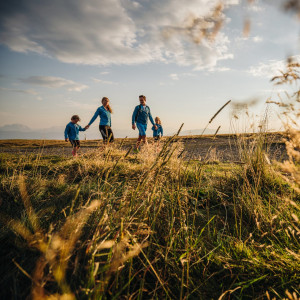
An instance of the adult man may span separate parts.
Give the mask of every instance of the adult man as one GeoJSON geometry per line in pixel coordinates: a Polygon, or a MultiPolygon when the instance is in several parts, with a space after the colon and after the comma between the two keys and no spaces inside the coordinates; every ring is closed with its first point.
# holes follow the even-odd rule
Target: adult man
{"type": "Polygon", "coordinates": [[[147,141],[146,134],[148,119],[150,119],[150,121],[156,130],[158,126],[156,126],[152,117],[151,112],[149,106],[146,105],[146,96],[142,95],[139,96],[140,105],[136,106],[133,113],[132,118],[132,129],[135,130],[137,126],[139,132],[139,136],[137,140],[136,147],[136,151],[138,151],[141,141],[145,144],[148,145],[147,141]]]}

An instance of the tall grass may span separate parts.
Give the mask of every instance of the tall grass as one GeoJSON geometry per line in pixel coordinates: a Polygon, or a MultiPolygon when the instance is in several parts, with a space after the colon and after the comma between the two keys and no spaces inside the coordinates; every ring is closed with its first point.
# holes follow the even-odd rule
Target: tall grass
{"type": "Polygon", "coordinates": [[[176,299],[259,298],[266,294],[277,297],[284,297],[286,290],[299,296],[298,288],[299,258],[299,223],[299,195],[290,184],[283,180],[265,160],[256,161],[263,154],[255,146],[244,165],[221,164],[215,165],[183,160],[181,144],[167,142],[160,153],[156,154],[153,148],[135,155],[109,146],[103,153],[92,152],[78,160],[64,159],[53,162],[53,157],[34,156],[30,157],[1,155],[1,222],[3,226],[1,230],[2,283],[6,288],[0,290],[4,297],[22,298],[30,294],[33,299],[118,299],[122,298],[141,299],[176,299]]]}
{"type": "Polygon", "coordinates": [[[299,131],[290,129],[286,138],[288,159],[285,163],[273,161],[268,156],[269,140],[263,125],[261,131],[252,137],[242,136],[238,139],[240,164],[230,163],[210,164],[208,156],[206,161],[185,160],[182,146],[173,136],[163,143],[160,152],[156,153],[156,146],[149,145],[136,155],[112,145],[101,151],[92,151],[78,159],[37,155],[30,156],[7,154],[0,154],[1,198],[0,230],[1,242],[1,298],[23,299],[29,296],[33,299],[272,299],[299,299],[300,246],[299,167],[299,131]]]}

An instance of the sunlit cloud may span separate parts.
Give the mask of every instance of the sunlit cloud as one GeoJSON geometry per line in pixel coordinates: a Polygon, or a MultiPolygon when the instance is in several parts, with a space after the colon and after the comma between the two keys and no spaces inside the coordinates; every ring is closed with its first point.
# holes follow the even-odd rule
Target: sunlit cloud
{"type": "Polygon", "coordinates": [[[280,70],[283,70],[285,66],[285,61],[282,60],[280,61],[271,60],[267,63],[260,63],[256,66],[252,66],[248,71],[248,73],[249,73],[255,77],[262,77],[270,79],[274,76],[278,75],[280,74],[280,70]]]}
{"type": "MultiPolygon", "coordinates": [[[[215,10],[218,5],[219,1],[193,0],[182,2],[175,0],[132,1],[128,0],[53,0],[46,3],[32,0],[21,0],[19,5],[9,4],[0,13],[0,42],[12,50],[18,52],[33,52],[52,57],[66,63],[94,65],[129,64],[138,64],[156,61],[168,63],[170,62],[185,66],[193,66],[197,70],[215,66],[220,59],[228,59],[232,58],[228,48],[229,42],[228,37],[219,31],[222,21],[225,17],[220,11],[219,15],[220,21],[212,33],[213,41],[203,39],[195,42],[195,37],[200,33],[203,26],[209,30],[215,23],[215,10]],[[181,27],[189,24],[188,19],[197,20],[195,28],[181,27]],[[167,39],[162,33],[171,28],[175,33],[167,39]]],[[[237,0],[224,0],[224,7],[238,4],[237,0]]]]}
{"type": "Polygon", "coordinates": [[[69,91],[81,92],[83,90],[88,88],[88,86],[83,84],[77,83],[71,80],[64,79],[64,78],[48,76],[32,76],[30,77],[19,80],[23,82],[23,83],[27,83],[27,84],[43,86],[49,88],[60,88],[64,87],[69,91]]]}
{"type": "MultiPolygon", "coordinates": [[[[274,77],[275,76],[281,75],[281,71],[285,70],[287,65],[287,61],[285,60],[270,60],[266,63],[262,63],[262,62],[255,66],[250,67],[250,68],[247,72],[254,76],[255,77],[262,77],[270,79],[274,77]]],[[[300,59],[300,55],[291,56],[292,60],[299,61],[300,59]]]]}
{"type": "Polygon", "coordinates": [[[95,78],[92,78],[93,81],[98,83],[110,85],[118,85],[118,83],[116,82],[104,80],[95,78]]]}
{"type": "Polygon", "coordinates": [[[25,89],[13,89],[0,87],[0,91],[4,91],[13,92],[21,93],[25,94],[38,95],[38,94],[35,90],[31,89],[23,90],[25,89]]]}
{"type": "Polygon", "coordinates": [[[42,100],[42,98],[38,93],[38,92],[33,89],[15,89],[0,87],[0,91],[9,92],[25,94],[30,95],[36,96],[34,97],[38,100],[42,100]]]}

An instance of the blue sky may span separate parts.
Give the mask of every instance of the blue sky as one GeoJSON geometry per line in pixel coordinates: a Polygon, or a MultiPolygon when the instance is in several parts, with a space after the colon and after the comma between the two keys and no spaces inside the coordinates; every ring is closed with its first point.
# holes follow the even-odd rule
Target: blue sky
{"type": "MultiPolygon", "coordinates": [[[[261,115],[268,97],[276,97],[277,91],[269,80],[283,68],[287,56],[299,56],[299,20],[295,15],[281,11],[282,1],[245,1],[231,0],[223,1],[222,14],[213,14],[220,1],[196,0],[185,1],[171,0],[84,0],[55,0],[49,1],[28,0],[24,1],[11,1],[1,4],[0,35],[0,117],[0,126],[17,123],[26,125],[34,129],[58,126],[63,128],[73,114],[80,114],[81,124],[86,125],[99,105],[103,96],[109,97],[113,109],[112,128],[121,135],[131,135],[131,116],[134,106],[138,104],[138,94],[145,94],[153,115],[160,117],[167,132],[172,132],[183,122],[185,130],[204,128],[209,119],[226,101],[241,102],[258,99],[255,106],[249,108],[253,115],[261,115]],[[201,37],[204,28],[210,29],[221,21],[223,26],[213,38],[201,37]],[[243,35],[245,19],[250,21],[250,30],[247,36],[243,35]]],[[[216,128],[221,124],[221,132],[229,132],[234,105],[222,112],[210,127],[216,128]]],[[[276,130],[279,126],[275,117],[269,125],[276,130]]],[[[243,121],[239,130],[245,130],[251,120],[243,121]]]]}

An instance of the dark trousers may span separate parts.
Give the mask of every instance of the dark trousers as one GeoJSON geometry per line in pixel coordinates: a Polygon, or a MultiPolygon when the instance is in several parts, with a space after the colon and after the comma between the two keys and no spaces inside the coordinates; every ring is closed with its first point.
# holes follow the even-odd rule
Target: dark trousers
{"type": "Polygon", "coordinates": [[[99,125],[99,130],[102,136],[104,142],[106,143],[108,140],[108,142],[112,142],[114,141],[114,137],[111,127],[106,125],[99,125]]]}

